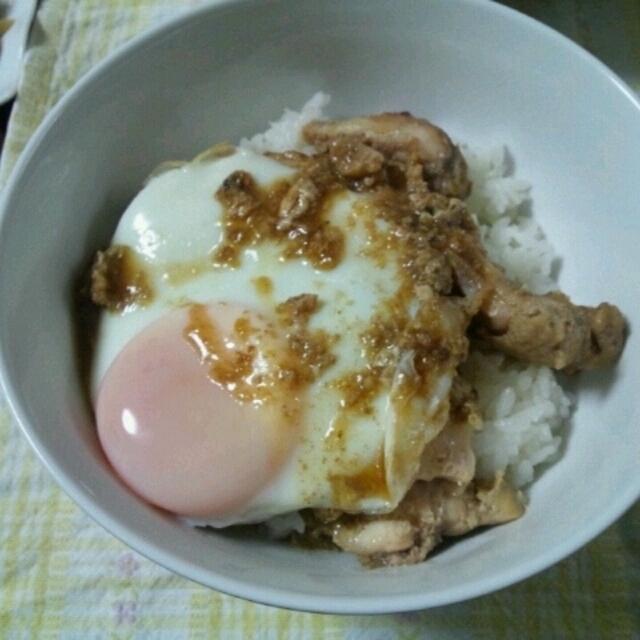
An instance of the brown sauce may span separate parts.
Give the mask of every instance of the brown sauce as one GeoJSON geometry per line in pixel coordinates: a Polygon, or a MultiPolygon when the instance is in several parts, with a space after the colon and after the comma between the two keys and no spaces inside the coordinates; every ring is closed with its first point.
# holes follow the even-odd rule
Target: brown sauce
{"type": "Polygon", "coordinates": [[[269,395],[269,390],[263,385],[257,384],[250,378],[253,371],[253,362],[256,352],[256,347],[249,344],[239,345],[224,339],[211,319],[205,305],[190,305],[188,313],[188,322],[183,332],[184,337],[190,345],[198,354],[202,363],[208,366],[208,377],[216,384],[225,389],[240,402],[264,402],[269,395]]]}
{"type": "Polygon", "coordinates": [[[278,332],[268,325],[259,327],[253,326],[247,313],[234,321],[233,336],[225,337],[214,323],[205,305],[191,304],[188,310],[188,321],[183,332],[184,338],[197,353],[202,363],[208,367],[208,377],[216,384],[227,390],[238,402],[260,404],[269,401],[284,401],[288,395],[300,393],[336,360],[331,350],[333,339],[321,330],[309,331],[306,326],[306,318],[302,323],[287,327],[280,325],[278,332]],[[266,371],[257,373],[254,364],[259,349],[263,350],[262,355],[270,361],[266,371]],[[275,341],[276,336],[284,336],[284,345],[275,341]]]}
{"type": "Polygon", "coordinates": [[[121,312],[144,306],[153,301],[153,290],[146,271],[130,247],[122,245],[115,245],[104,251],[98,253],[94,262],[91,275],[91,296],[94,303],[106,307],[109,311],[121,312]]]}
{"type": "Polygon", "coordinates": [[[311,316],[321,307],[317,296],[313,294],[302,294],[288,299],[276,306],[276,315],[292,355],[297,363],[297,375],[309,384],[336,361],[336,357],[331,350],[338,338],[321,329],[312,330],[308,326],[311,316]]]}
{"type": "Polygon", "coordinates": [[[382,370],[378,367],[371,367],[349,373],[334,381],[330,385],[342,394],[341,407],[344,411],[354,414],[369,415],[372,413],[372,403],[378,395],[382,386],[382,370]]]}
{"type": "Polygon", "coordinates": [[[259,276],[252,281],[255,289],[258,294],[264,297],[267,297],[271,295],[273,291],[273,282],[270,277],[264,276],[259,276]]]}
{"type": "Polygon", "coordinates": [[[328,222],[328,216],[338,197],[344,193],[343,189],[335,188],[324,193],[319,205],[313,209],[311,213],[298,221],[296,227],[287,233],[283,253],[283,257],[288,259],[299,258],[308,260],[311,265],[320,270],[331,270],[338,266],[344,257],[345,241],[342,229],[328,222]]]}
{"type": "Polygon", "coordinates": [[[360,500],[364,498],[378,498],[384,500],[389,499],[390,494],[386,479],[384,452],[381,449],[375,460],[351,474],[329,475],[335,507],[341,509],[349,510],[357,507],[360,500]]]}
{"type": "Polygon", "coordinates": [[[293,228],[283,229],[278,227],[281,203],[291,187],[291,181],[279,180],[264,188],[258,185],[249,173],[242,171],[235,171],[227,177],[215,195],[223,210],[222,219],[223,239],[211,258],[216,266],[239,267],[242,249],[268,241],[273,241],[281,246],[283,259],[304,259],[317,269],[326,270],[335,268],[340,262],[344,254],[344,237],[340,228],[331,224],[327,218],[337,193],[335,189],[324,194],[318,205],[298,220],[293,228]]]}

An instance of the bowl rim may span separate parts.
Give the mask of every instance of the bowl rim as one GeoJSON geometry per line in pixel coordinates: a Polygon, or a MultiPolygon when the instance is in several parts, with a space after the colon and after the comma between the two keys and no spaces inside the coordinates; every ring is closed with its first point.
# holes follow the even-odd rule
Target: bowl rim
{"type": "MultiPolygon", "coordinates": [[[[536,574],[570,555],[597,536],[626,512],[640,496],[640,476],[636,485],[629,484],[590,525],[570,539],[561,542],[534,560],[524,562],[501,574],[441,591],[436,594],[415,593],[410,595],[350,596],[305,595],[283,588],[257,586],[249,580],[221,576],[190,562],[179,559],[156,544],[150,543],[124,523],[114,518],[95,502],[89,491],[71,479],[30,425],[25,408],[13,380],[4,345],[0,343],[0,384],[7,402],[23,434],[44,465],[67,495],[92,519],[111,534],[141,555],[170,571],[211,589],[257,603],[306,612],[344,614],[380,614],[412,611],[462,602],[508,587],[536,574]]],[[[133,51],[207,13],[254,4],[261,0],[210,0],[200,6],[186,10],[155,25],[124,43],[89,70],[66,92],[42,120],[19,156],[0,199],[0,250],[12,211],[9,204],[17,193],[32,161],[52,126],[67,107],[81,99],[86,88],[99,80],[109,68],[123,61],[133,51]]],[[[455,0],[458,6],[492,12],[529,29],[543,39],[549,39],[566,50],[567,54],[589,65],[628,100],[640,115],[640,98],[617,74],[584,48],[552,28],[516,10],[489,0],[455,0]]]]}

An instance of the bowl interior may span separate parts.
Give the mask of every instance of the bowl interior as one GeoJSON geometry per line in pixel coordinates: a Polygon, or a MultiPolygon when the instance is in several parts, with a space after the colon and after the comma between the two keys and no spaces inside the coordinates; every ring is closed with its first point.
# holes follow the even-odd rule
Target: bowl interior
{"type": "Polygon", "coordinates": [[[330,92],[332,116],[405,109],[439,123],[457,140],[488,146],[507,143],[515,159],[518,175],[533,183],[534,211],[563,260],[559,284],[577,301],[589,305],[606,299],[619,305],[635,325],[640,279],[634,265],[640,224],[639,158],[640,110],[623,86],[599,63],[557,34],[498,5],[450,0],[419,2],[279,0],[274,2],[220,3],[176,21],[133,44],[81,82],[46,121],[24,155],[6,193],[0,245],[0,335],[6,391],[28,437],[64,488],[105,527],[146,555],[176,571],[218,589],[271,604],[321,611],[374,612],[406,610],[452,602],[499,588],[549,565],[593,537],[638,497],[640,344],[632,330],[622,361],[613,373],[584,375],[579,381],[579,401],[563,458],[533,485],[530,508],[520,521],[464,539],[420,566],[370,572],[346,554],[301,551],[231,532],[205,533],[182,525],[139,502],[114,479],[99,450],[90,413],[80,385],[73,344],[72,283],[94,251],[107,243],[119,216],[150,170],[163,159],[187,158],[218,140],[234,140],[261,130],[287,106],[297,108],[317,90],[330,92]]]}

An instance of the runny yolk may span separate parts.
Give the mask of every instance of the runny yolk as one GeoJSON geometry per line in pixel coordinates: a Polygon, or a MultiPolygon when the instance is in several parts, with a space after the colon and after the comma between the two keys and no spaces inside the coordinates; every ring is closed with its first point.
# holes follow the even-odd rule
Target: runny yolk
{"type": "Polygon", "coordinates": [[[295,443],[300,402],[298,395],[278,387],[278,354],[284,352],[276,335],[260,317],[230,304],[194,305],[171,312],[142,331],[127,344],[107,371],[99,391],[96,407],[98,434],[105,453],[118,474],[129,487],[152,504],[181,515],[195,517],[224,517],[243,509],[280,471],[295,443]]]}

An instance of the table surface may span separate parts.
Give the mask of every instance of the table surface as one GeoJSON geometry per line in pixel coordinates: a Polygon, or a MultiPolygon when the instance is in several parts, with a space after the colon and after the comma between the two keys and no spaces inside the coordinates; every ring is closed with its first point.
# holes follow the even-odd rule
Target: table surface
{"type": "MultiPolygon", "coordinates": [[[[96,525],[63,494],[36,459],[5,410],[0,410],[0,640],[30,638],[98,639],[109,638],[305,638],[475,638],[640,638],[640,504],[636,504],[621,520],[576,554],[541,574],[505,590],[470,602],[412,614],[380,616],[324,616],[286,611],[250,603],[207,590],[162,569],[134,553],[96,525]]],[[[22,148],[44,115],[77,78],[119,44],[154,23],[200,0],[43,0],[33,32],[21,89],[15,105],[0,108],[0,130],[4,130],[11,112],[0,168],[0,180],[5,181],[22,148]]],[[[505,3],[560,30],[603,60],[640,92],[640,0],[601,2],[577,0],[510,0],[505,3]]]]}

